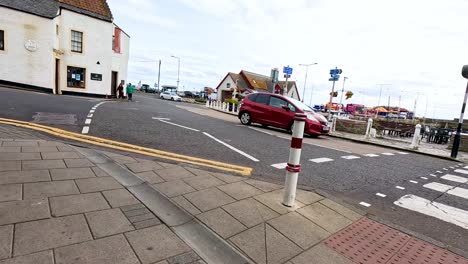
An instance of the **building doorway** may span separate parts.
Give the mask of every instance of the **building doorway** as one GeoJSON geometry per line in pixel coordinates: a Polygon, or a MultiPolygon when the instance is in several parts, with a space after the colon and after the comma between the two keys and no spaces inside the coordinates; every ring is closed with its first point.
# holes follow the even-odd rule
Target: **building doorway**
{"type": "Polygon", "coordinates": [[[54,94],[60,94],[60,87],[59,89],[60,81],[60,60],[56,58],[55,61],[55,72],[54,89],[54,94]]]}
{"type": "Polygon", "coordinates": [[[111,82],[111,97],[116,97],[117,91],[117,84],[118,76],[118,72],[112,71],[111,82]]]}

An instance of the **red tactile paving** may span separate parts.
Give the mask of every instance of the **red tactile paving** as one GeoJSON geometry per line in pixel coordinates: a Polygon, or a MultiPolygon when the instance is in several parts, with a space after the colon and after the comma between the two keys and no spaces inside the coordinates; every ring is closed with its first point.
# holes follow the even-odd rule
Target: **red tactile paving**
{"type": "Polygon", "coordinates": [[[325,241],[325,244],[348,258],[356,263],[363,264],[468,264],[468,260],[460,256],[454,254],[446,250],[432,245],[407,235],[394,229],[366,218],[361,218],[360,220],[334,235],[325,241]]]}

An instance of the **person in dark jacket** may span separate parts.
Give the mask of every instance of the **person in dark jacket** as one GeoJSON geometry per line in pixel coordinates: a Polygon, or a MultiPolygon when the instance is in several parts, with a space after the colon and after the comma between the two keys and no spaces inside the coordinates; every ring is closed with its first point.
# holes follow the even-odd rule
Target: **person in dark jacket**
{"type": "Polygon", "coordinates": [[[124,95],[123,88],[124,90],[123,86],[123,82],[121,82],[118,87],[117,89],[118,91],[118,99],[123,99],[124,97],[124,95]]]}

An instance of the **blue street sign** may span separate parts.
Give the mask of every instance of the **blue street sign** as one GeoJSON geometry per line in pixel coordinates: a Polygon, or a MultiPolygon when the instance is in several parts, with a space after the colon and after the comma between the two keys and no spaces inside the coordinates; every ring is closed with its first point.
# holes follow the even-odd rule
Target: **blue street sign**
{"type": "Polygon", "coordinates": [[[330,71],[330,75],[342,74],[340,73],[342,73],[342,69],[331,69],[330,71]]]}
{"type": "Polygon", "coordinates": [[[294,69],[288,66],[284,66],[286,67],[283,67],[283,73],[290,75],[292,74],[293,70],[294,69]]]}

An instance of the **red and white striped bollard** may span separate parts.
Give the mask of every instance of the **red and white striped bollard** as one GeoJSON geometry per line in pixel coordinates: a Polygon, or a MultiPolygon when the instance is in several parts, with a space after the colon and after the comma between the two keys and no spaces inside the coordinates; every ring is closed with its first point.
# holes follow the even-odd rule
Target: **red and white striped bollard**
{"type": "Polygon", "coordinates": [[[283,201],[283,205],[290,207],[294,206],[297,185],[298,175],[301,169],[300,161],[302,144],[305,124],[305,121],[307,117],[306,114],[300,113],[296,113],[294,119],[294,124],[292,133],[292,137],[290,149],[289,159],[286,168],[286,175],[284,195],[283,201]]]}

